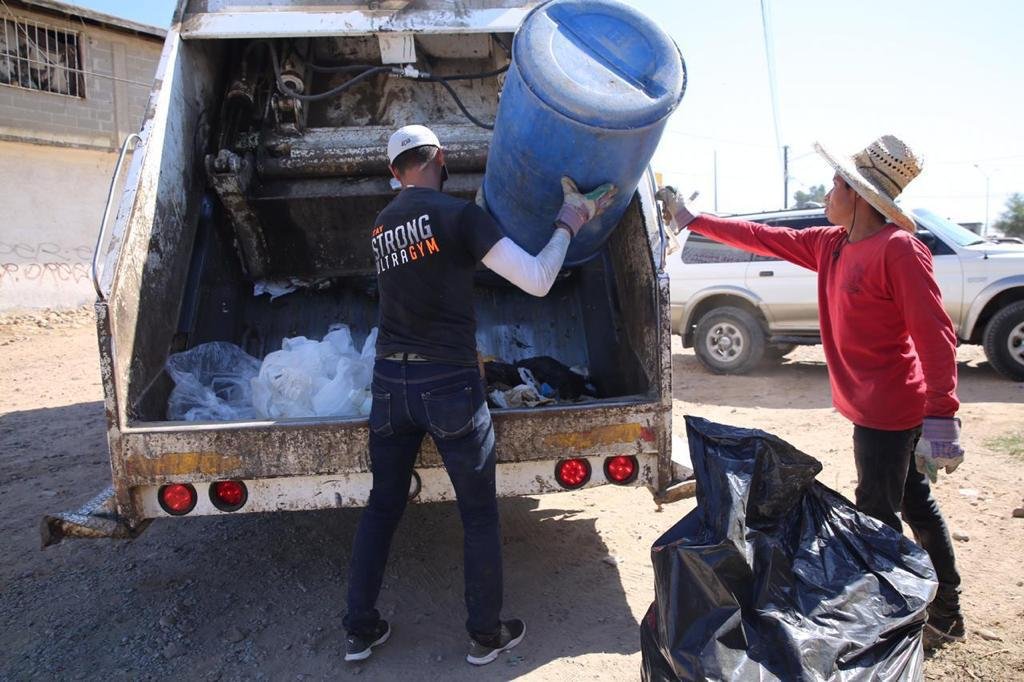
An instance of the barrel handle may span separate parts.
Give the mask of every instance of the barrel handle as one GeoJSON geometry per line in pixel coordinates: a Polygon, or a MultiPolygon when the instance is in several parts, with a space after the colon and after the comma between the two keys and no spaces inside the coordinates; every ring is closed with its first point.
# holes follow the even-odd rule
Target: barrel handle
{"type": "Polygon", "coordinates": [[[94,251],[91,270],[92,280],[98,300],[104,300],[99,280],[99,261],[102,244],[105,240],[108,222],[113,203],[115,190],[120,172],[130,144],[134,141],[141,142],[141,136],[137,133],[132,133],[126,137],[122,145],[115,167],[111,181],[97,241],[94,251]]]}

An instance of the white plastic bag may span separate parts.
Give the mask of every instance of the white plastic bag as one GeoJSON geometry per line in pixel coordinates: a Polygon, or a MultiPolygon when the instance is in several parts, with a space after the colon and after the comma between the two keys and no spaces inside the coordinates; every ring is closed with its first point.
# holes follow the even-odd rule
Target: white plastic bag
{"type": "Polygon", "coordinates": [[[175,383],[168,402],[167,417],[171,420],[204,421],[223,421],[255,418],[257,414],[253,407],[251,385],[260,368],[260,362],[237,346],[226,342],[210,342],[170,356],[166,364],[166,369],[175,383]]]}
{"type": "Polygon", "coordinates": [[[258,376],[251,382],[255,409],[263,416],[276,419],[281,418],[346,416],[366,416],[369,411],[369,385],[372,373],[377,330],[372,330],[361,352],[354,347],[350,330],[346,325],[335,325],[320,343],[300,336],[282,342],[282,350],[271,353],[264,360],[258,376]]]}

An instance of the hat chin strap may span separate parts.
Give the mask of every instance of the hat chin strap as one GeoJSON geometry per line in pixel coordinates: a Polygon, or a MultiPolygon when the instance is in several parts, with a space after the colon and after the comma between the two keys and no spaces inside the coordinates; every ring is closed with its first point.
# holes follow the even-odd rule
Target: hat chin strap
{"type": "Polygon", "coordinates": [[[849,228],[846,232],[845,237],[842,242],[838,245],[833,252],[833,261],[835,261],[839,258],[841,251],[845,245],[849,243],[856,221],[857,205],[857,201],[855,200],[853,212],[853,217],[849,228]]]}

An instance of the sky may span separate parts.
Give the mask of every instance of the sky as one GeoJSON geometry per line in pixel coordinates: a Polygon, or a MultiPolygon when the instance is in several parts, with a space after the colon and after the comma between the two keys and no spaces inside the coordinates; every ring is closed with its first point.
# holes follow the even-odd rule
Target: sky
{"type": "MultiPolygon", "coordinates": [[[[716,184],[718,211],[736,213],[783,208],[782,156],[776,137],[761,4],[767,8],[770,42],[773,48],[779,141],[790,148],[789,194],[816,184],[831,185],[832,172],[811,147],[816,139],[837,154],[851,155],[884,133],[904,139],[924,161],[923,173],[903,192],[904,207],[925,206],[958,222],[995,222],[1012,192],[1024,192],[1024,37],[1024,3],[1017,0],[697,0],[626,0],[656,21],[678,44],[687,66],[688,87],[680,107],[671,117],[652,165],[688,195],[699,190],[698,209],[714,210],[716,184]]],[[[167,26],[175,0],[77,0],[77,4],[145,23],[167,26]]]]}

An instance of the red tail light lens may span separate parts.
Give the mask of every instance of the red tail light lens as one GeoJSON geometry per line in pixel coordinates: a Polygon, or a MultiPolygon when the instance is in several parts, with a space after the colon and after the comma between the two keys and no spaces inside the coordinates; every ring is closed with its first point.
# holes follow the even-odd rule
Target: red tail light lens
{"type": "Polygon", "coordinates": [[[638,473],[639,467],[636,457],[632,456],[614,456],[605,460],[604,467],[604,472],[607,479],[613,483],[623,485],[631,483],[636,479],[638,473]]]}
{"type": "Polygon", "coordinates": [[[561,486],[567,489],[577,489],[582,487],[590,480],[591,474],[591,465],[586,459],[580,458],[560,460],[556,466],[555,475],[556,479],[561,486]]]}
{"type": "Polygon", "coordinates": [[[161,487],[158,492],[158,500],[161,507],[167,514],[178,516],[187,514],[193,510],[197,501],[197,495],[194,487],[190,484],[168,484],[161,487]]]}
{"type": "Polygon", "coordinates": [[[240,509],[247,502],[247,489],[244,483],[240,481],[219,481],[213,483],[210,487],[210,498],[213,505],[219,510],[228,512],[240,509]]]}

